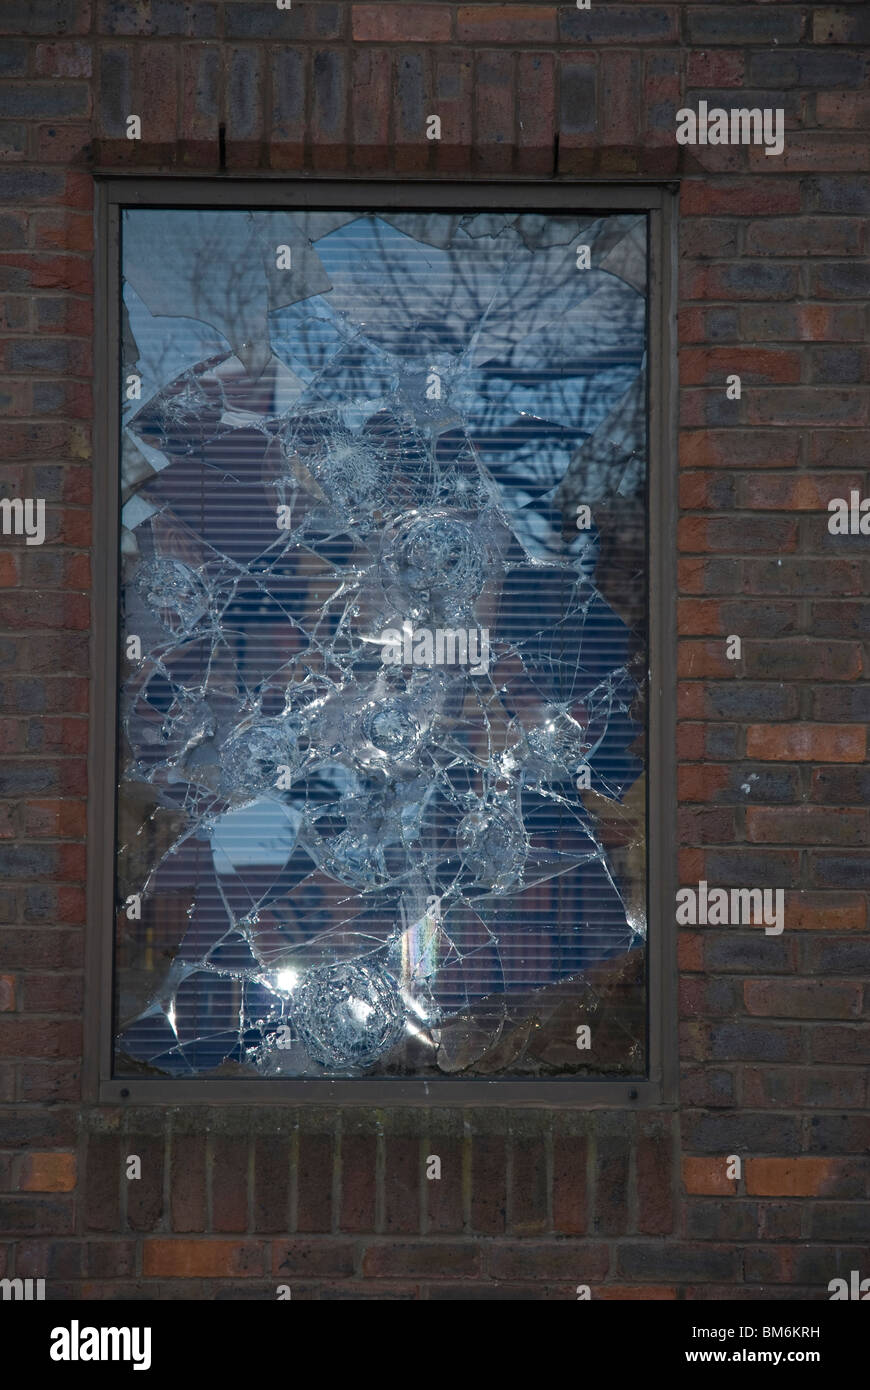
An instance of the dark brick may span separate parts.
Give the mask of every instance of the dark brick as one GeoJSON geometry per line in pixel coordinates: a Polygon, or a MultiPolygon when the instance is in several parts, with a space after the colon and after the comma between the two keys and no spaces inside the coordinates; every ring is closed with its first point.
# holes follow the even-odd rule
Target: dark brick
{"type": "Polygon", "coordinates": [[[477,101],[474,152],[477,167],[486,172],[510,172],[512,165],[514,142],[514,113],[516,103],[514,85],[514,54],[495,51],[479,55],[476,70],[477,101]]]}
{"type": "Polygon", "coordinates": [[[132,103],[132,87],[131,56],[127,49],[103,47],[100,54],[99,77],[100,104],[99,109],[100,128],[107,137],[126,138],[126,121],[130,114],[143,114],[134,110],[132,103]]]}
{"type": "Polygon", "coordinates": [[[58,1200],[49,1200],[44,1197],[34,1199],[17,1197],[0,1198],[0,1226],[8,1236],[20,1233],[44,1233],[51,1236],[71,1233],[73,1229],[73,1208],[71,1203],[58,1200]]]}
{"type": "Polygon", "coordinates": [[[556,1233],[570,1235],[585,1234],[587,1227],[587,1173],[588,1141],[585,1135],[556,1134],[553,1146],[553,1224],[556,1233]]]}
{"type": "Polygon", "coordinates": [[[227,120],[226,124],[227,140],[247,144],[260,141],[263,137],[262,99],[264,62],[262,52],[252,48],[235,48],[230,55],[227,88],[227,120]]]}
{"type": "Polygon", "coordinates": [[[544,1233],[548,1228],[548,1194],[547,1157],[542,1139],[520,1138],[514,1137],[511,1148],[511,1179],[509,1193],[508,1228],[512,1234],[525,1236],[544,1233]]]}
{"type": "Polygon", "coordinates": [[[667,1235],[674,1230],[673,1173],[674,1152],[669,1120],[643,1116],[638,1120],[636,1163],[638,1205],[637,1228],[643,1235],[667,1235]]]}
{"type": "Polygon", "coordinates": [[[332,1135],[316,1134],[307,1134],[300,1136],[297,1166],[297,1229],[301,1231],[331,1231],[332,1223],[333,1140],[332,1135]]]}
{"type": "Polygon", "coordinates": [[[596,127],[596,65],[588,56],[568,55],[561,56],[560,69],[560,134],[565,135],[593,132],[596,127]]]}
{"type": "Polygon", "coordinates": [[[608,4],[602,7],[593,5],[587,12],[563,5],[559,7],[560,31],[562,39],[586,44],[593,48],[601,44],[635,45],[640,43],[673,42],[677,40],[677,11],[674,7],[633,6],[617,6],[608,4]]]}
{"type": "Polygon", "coordinates": [[[687,1203],[685,1233],[692,1240],[742,1240],[758,1238],[759,1233],[758,1221],[759,1217],[757,1204],[717,1199],[705,1201],[692,1201],[687,1203]]]}
{"type": "MultiPolygon", "coordinates": [[[[218,33],[217,4],[205,3],[201,0],[145,0],[145,4],[132,0],[101,0],[98,15],[98,32],[106,35],[151,37],[170,36],[213,37],[218,33]]],[[[232,5],[231,10],[252,8],[232,5]]],[[[256,5],[257,10],[265,7],[256,5]]]]}
{"type": "Polygon", "coordinates": [[[255,1142],[254,1163],[253,1230],[259,1232],[284,1232],[288,1229],[290,1180],[290,1143],[287,1138],[271,1137],[258,1138],[255,1142]]]}
{"type": "Polygon", "coordinates": [[[29,45],[23,40],[5,39],[0,49],[0,75],[7,77],[26,76],[29,45]]]}
{"type": "MultiPolygon", "coordinates": [[[[433,143],[426,138],[426,115],[437,114],[428,103],[428,87],[423,55],[406,53],[395,55],[392,85],[396,167],[399,172],[426,169],[429,163],[429,146],[433,143]]],[[[444,131],[442,123],[442,138],[450,139],[450,133],[444,131]]]]}
{"type": "Polygon", "coordinates": [[[89,93],[87,85],[83,83],[46,84],[29,84],[20,86],[7,84],[0,88],[0,117],[62,117],[89,114],[89,93]]]}
{"type": "Polygon", "coordinates": [[[121,1215],[121,1182],[127,1180],[124,1176],[126,1166],[122,1161],[121,1141],[116,1135],[91,1135],[88,1140],[85,1182],[85,1229],[115,1232],[120,1231],[121,1215]]]}
{"type": "Polygon", "coordinates": [[[595,1155],[595,1203],[590,1231],[595,1235],[622,1235],[627,1229],[627,1215],[631,1142],[633,1133],[632,1121],[626,1116],[601,1114],[596,1117],[593,1142],[595,1155]]]}
{"type": "MultiPolygon", "coordinates": [[[[314,160],[316,167],[325,170],[340,170],[346,167],[348,69],[344,53],[335,50],[325,50],[315,53],[313,63],[313,106],[311,118],[314,160]]],[[[425,142],[425,132],[421,124],[419,137],[425,142]]]]}
{"type": "Polygon", "coordinates": [[[812,1061],[828,1063],[849,1063],[866,1066],[870,1060],[870,1026],[848,1023],[814,1027],[811,1037],[812,1061]]]}
{"type": "Polygon", "coordinates": [[[428,1148],[430,1153],[441,1158],[441,1177],[437,1179],[425,1178],[424,1193],[428,1233],[454,1234],[463,1231],[464,1221],[463,1203],[464,1181],[463,1163],[464,1157],[464,1148],[459,1136],[458,1126],[453,1126],[453,1132],[439,1133],[430,1128],[428,1148]]]}
{"type": "MultiPolygon", "coordinates": [[[[796,43],[801,39],[805,18],[799,8],[748,10],[741,5],[719,6],[706,5],[702,8],[690,7],[685,10],[685,21],[690,42],[699,47],[714,44],[741,46],[796,43]]],[[[740,98],[741,105],[752,106],[752,102],[741,91],[740,98]]],[[[775,101],[769,100],[768,105],[775,105],[775,101]]]]}
{"type": "Polygon", "coordinates": [[[870,1203],[853,1201],[837,1204],[815,1203],[811,1213],[811,1231],[813,1240],[823,1240],[854,1242],[866,1242],[870,1237],[870,1203]]]}
{"type": "Polygon", "coordinates": [[[289,10],[278,10],[274,3],[258,3],[228,4],[224,10],[225,35],[230,38],[250,39],[269,38],[287,42],[302,39],[331,39],[341,37],[346,7],[339,3],[309,3],[293,4],[289,10]]]}
{"type": "Polygon", "coordinates": [[[170,1205],[172,1230],[179,1233],[196,1233],[206,1229],[207,1202],[206,1140],[205,1135],[177,1134],[172,1138],[170,1180],[170,1205]]]}
{"type": "Polygon", "coordinates": [[[388,1135],[386,1140],[383,1184],[384,1196],[384,1229],[389,1233],[415,1234],[420,1232],[421,1212],[422,1157],[419,1139],[398,1135],[388,1135]]]}
{"type": "Polygon", "coordinates": [[[88,31],[91,15],[91,0],[0,0],[0,34],[49,34],[59,36],[68,33],[84,33],[88,31]]]}
{"type": "Polygon", "coordinates": [[[344,1132],[342,1136],[341,1147],[341,1208],[339,1226],[341,1230],[364,1232],[375,1231],[376,1211],[376,1183],[377,1139],[372,1134],[344,1132]]]}
{"type": "Polygon", "coordinates": [[[496,1134],[475,1135],[472,1151],[472,1228],[482,1234],[501,1234],[506,1228],[506,1147],[504,1137],[496,1134]]]}
{"type": "Polygon", "coordinates": [[[276,1278],[291,1278],[314,1279],[352,1276],[354,1272],[354,1256],[355,1246],[352,1241],[320,1238],[313,1240],[276,1241],[274,1246],[273,1269],[276,1278]]]}
{"type": "Polygon", "coordinates": [[[861,260],[833,262],[814,266],[811,276],[811,292],[815,297],[826,298],[867,298],[870,293],[870,266],[861,260]]]}
{"type": "Polygon", "coordinates": [[[800,1036],[797,1028],[787,1025],[770,1025],[748,1022],[715,1023],[709,1028],[710,1046],[710,1056],[714,1061],[739,1060],[796,1061],[800,1055],[800,1036]]]}
{"type": "Polygon", "coordinates": [[[18,204],[44,200],[60,200],[64,191],[64,174],[37,170],[14,170],[0,170],[0,201],[18,204]]]}
{"type": "Polygon", "coordinates": [[[784,936],[768,936],[756,929],[730,929],[721,933],[707,927],[704,934],[704,960],[707,970],[733,972],[792,972],[795,967],[795,946],[793,940],[784,936]]]}
{"type": "Polygon", "coordinates": [[[16,1246],[16,1274],[20,1277],[45,1278],[49,1281],[80,1278],[84,1272],[84,1249],[81,1243],[73,1240],[22,1240],[16,1246]]]}
{"type": "Polygon", "coordinates": [[[804,183],[804,193],[807,209],[811,211],[853,214],[870,214],[870,175],[845,175],[808,177],[804,183]]]}
{"type": "Polygon", "coordinates": [[[562,1241],[558,1242],[494,1242],[487,1249],[487,1268],[491,1277],[508,1281],[533,1278],[568,1279],[596,1281],[605,1277],[609,1266],[609,1251],[604,1243],[562,1241]]]}
{"type": "Polygon", "coordinates": [[[683,1111],[682,1130],[684,1148],[692,1152],[720,1155],[769,1152],[782,1156],[800,1153],[802,1147],[800,1120],[795,1116],[764,1113],[753,1113],[742,1110],[735,1113],[719,1113],[707,1114],[683,1111]]]}
{"type": "Polygon", "coordinates": [[[214,1136],[210,1158],[212,1185],[212,1226],[215,1231],[243,1233],[248,1230],[248,1189],[249,1147],[247,1138],[226,1136],[214,1136]]]}
{"type": "Polygon", "coordinates": [[[798,87],[821,88],[833,87],[842,88],[862,86],[866,79],[866,59],[859,55],[836,52],[821,52],[810,49],[786,51],[771,50],[750,55],[749,80],[752,85],[770,88],[787,88],[798,87]]]}
{"type": "Polygon", "coordinates": [[[866,855],[859,853],[852,854],[821,851],[810,856],[810,882],[820,887],[866,889],[866,875],[862,877],[862,863],[866,871],[866,855]]]}
{"type": "Polygon", "coordinates": [[[660,1240],[639,1244],[627,1243],[618,1247],[617,1263],[619,1274],[629,1278],[655,1281],[674,1280],[692,1282],[698,1281],[735,1280],[738,1268],[738,1250],[707,1244],[690,1244],[660,1240]]]}
{"type": "Polygon", "coordinates": [[[431,1241],[427,1242],[406,1240],[371,1244],[364,1251],[362,1269],[363,1274],[370,1277],[407,1279],[408,1278],[441,1279],[461,1277],[472,1278],[480,1273],[481,1252],[478,1245],[466,1242],[431,1241]]]}
{"type": "Polygon", "coordinates": [[[858,1154],[865,1157],[870,1145],[870,1116],[863,1114],[858,1116],[842,1115],[815,1115],[811,1118],[807,1147],[809,1153],[834,1154],[858,1154]]]}
{"type": "Polygon", "coordinates": [[[813,718],[824,721],[870,723],[870,686],[862,685],[844,687],[833,685],[817,687],[813,693],[813,718]]]}

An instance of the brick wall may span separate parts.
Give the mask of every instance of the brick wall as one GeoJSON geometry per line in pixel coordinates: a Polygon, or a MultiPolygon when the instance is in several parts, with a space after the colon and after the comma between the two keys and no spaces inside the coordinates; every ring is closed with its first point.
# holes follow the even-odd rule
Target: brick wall
{"type": "Polygon", "coordinates": [[[580,1282],[597,1298],[827,1298],[828,1280],[857,1267],[870,1274],[868,933],[868,538],[828,534],[827,499],[868,489],[868,95],[866,7],[778,3],[574,4],[294,3],[288,13],[267,0],[1,0],[0,5],[0,353],[4,495],[45,497],[50,521],[44,547],[4,541],[0,574],[0,1273],[48,1278],[50,1297],[272,1298],[282,1282],[299,1298],[573,1298],[580,1282]],[[786,888],[786,931],[706,927],[679,933],[681,1106],[643,1113],[245,1108],[122,1109],[80,1106],[92,433],[93,168],[118,171],[577,177],[680,179],[679,880],[786,888]],[[674,112],[699,103],[783,107],[787,148],[777,159],[754,147],[678,147],[674,112]],[[422,138],[427,113],[442,115],[442,141],[422,138]],[[743,637],[742,661],[725,659],[725,635],[743,637]],[[142,117],[141,142],[123,138],[129,113],[142,117]],[[427,1154],[442,1157],[441,1182],[425,1180],[427,1154]],[[142,1157],[143,1179],[126,1181],[126,1155],[142,1157]],[[725,376],[741,374],[742,399],[726,400],[725,376]],[[725,1177],[728,1154],[744,1159],[740,1181],[725,1177]]]}

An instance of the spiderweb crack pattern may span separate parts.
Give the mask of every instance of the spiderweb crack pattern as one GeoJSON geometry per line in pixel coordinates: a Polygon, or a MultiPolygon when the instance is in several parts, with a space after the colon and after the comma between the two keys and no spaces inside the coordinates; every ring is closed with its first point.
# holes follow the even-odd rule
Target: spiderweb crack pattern
{"type": "Polygon", "coordinates": [[[219,1076],[637,1074],[644,1068],[646,590],[645,585],[645,218],[634,215],[591,219],[526,215],[197,213],[136,210],[125,214],[125,367],[133,360],[145,388],[123,427],[123,632],[141,637],[142,660],[128,662],[120,699],[118,1054],[121,1073],[219,1076]],[[388,632],[487,634],[487,664],[385,654],[388,632]],[[272,269],[277,244],[294,247],[292,283],[272,269]],[[573,248],[582,237],[597,269],[578,273],[573,248]],[[587,1056],[574,1045],[578,1025],[589,1023],[595,1040],[587,1056]],[[578,505],[593,505],[595,525],[576,530],[578,505]],[[135,893],[142,913],[131,919],[122,906],[135,893]]]}

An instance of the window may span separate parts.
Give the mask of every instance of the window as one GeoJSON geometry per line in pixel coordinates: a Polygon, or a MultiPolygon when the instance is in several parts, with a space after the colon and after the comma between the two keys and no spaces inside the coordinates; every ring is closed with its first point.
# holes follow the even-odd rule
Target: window
{"type": "Polygon", "coordinates": [[[115,810],[112,1064],[103,1073],[117,1087],[196,1083],[199,1096],[228,1082],[249,1096],[252,1081],[293,1082],[295,1094],[345,1086],[496,1081],[564,1095],[567,1082],[645,1082],[657,1065],[651,1032],[650,879],[650,611],[650,359],[657,196],[605,211],[508,190],[486,208],[385,199],[378,187],[336,190],[317,207],[264,201],[127,198],[116,184],[108,215],[115,230],[117,412],[114,456],[117,526],[109,528],[120,601],[116,645],[116,757],[107,759],[115,810]]]}

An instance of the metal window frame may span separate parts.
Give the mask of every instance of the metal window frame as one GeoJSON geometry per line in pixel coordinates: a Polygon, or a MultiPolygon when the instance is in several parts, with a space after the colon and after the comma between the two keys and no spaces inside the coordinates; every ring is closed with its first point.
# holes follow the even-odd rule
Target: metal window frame
{"type": "Polygon", "coordinates": [[[91,712],[89,734],[88,911],[83,1085],[86,1102],[162,1105],[240,1103],[288,1104],[541,1107],[571,1109],[673,1107],[677,1100],[676,935],[674,920],[676,858],[675,791],[676,666],[676,255],[677,184],[494,180],[458,182],[346,178],[98,176],[96,183],[94,610],[91,712]],[[369,1078],[330,1080],[247,1078],[228,1080],[112,1077],[117,680],[118,662],[120,209],[135,206],[154,208],[328,209],[454,211],[646,212],[649,218],[648,345],[648,637],[650,666],[647,821],[647,965],[648,1073],[635,1079],[369,1078]]]}

